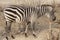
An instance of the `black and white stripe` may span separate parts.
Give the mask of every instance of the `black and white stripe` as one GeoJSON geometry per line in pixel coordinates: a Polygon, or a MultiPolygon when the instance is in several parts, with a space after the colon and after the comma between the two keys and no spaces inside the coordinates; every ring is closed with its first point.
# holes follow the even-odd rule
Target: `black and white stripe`
{"type": "Polygon", "coordinates": [[[8,7],[4,10],[4,14],[5,14],[6,21],[10,21],[11,18],[11,21],[13,21],[12,19],[16,20],[17,17],[20,21],[23,15],[23,12],[24,10],[23,9],[22,10],[19,8],[18,7],[8,7]],[[23,10],[23,11],[22,10],[23,10]]]}
{"type": "Polygon", "coordinates": [[[28,7],[24,8],[26,7],[23,7],[19,6],[21,7],[15,6],[11,6],[9,7],[8,7],[4,9],[4,14],[7,22],[8,21],[12,21],[18,19],[20,20],[18,21],[22,21],[22,19],[28,17],[29,13],[31,13],[35,10],[37,9],[30,7],[28,7]]]}

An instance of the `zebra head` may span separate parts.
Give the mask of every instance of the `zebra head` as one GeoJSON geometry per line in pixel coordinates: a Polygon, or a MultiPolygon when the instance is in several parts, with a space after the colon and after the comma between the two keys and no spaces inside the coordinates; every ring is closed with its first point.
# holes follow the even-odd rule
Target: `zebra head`
{"type": "Polygon", "coordinates": [[[40,17],[44,15],[46,15],[51,21],[55,21],[56,19],[54,8],[52,5],[42,5],[38,7],[39,10],[37,15],[39,16],[37,17],[40,17]]]}
{"type": "Polygon", "coordinates": [[[53,5],[47,5],[46,7],[46,11],[45,15],[52,21],[55,21],[56,20],[55,11],[53,7],[51,6],[53,5]]]}
{"type": "Polygon", "coordinates": [[[46,13],[46,15],[51,21],[55,21],[56,19],[56,17],[53,11],[49,12],[51,13],[46,13]]]}

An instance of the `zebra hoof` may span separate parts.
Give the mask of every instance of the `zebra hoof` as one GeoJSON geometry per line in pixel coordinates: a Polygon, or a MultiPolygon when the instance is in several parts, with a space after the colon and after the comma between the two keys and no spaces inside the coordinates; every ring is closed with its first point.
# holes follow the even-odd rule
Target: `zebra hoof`
{"type": "Polygon", "coordinates": [[[12,35],[10,36],[14,39],[16,38],[12,35]]]}
{"type": "Polygon", "coordinates": [[[25,37],[28,37],[27,33],[25,33],[25,37]]]}
{"type": "Polygon", "coordinates": [[[8,37],[5,38],[8,40],[8,37]]]}
{"type": "Polygon", "coordinates": [[[33,36],[37,38],[37,37],[34,33],[33,36]]]}

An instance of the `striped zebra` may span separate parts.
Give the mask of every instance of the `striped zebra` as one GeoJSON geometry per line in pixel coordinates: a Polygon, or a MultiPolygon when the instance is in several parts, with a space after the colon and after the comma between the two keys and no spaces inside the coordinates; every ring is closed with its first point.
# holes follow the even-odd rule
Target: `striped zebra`
{"type": "MultiPolygon", "coordinates": [[[[21,6],[12,5],[8,7],[7,7],[3,10],[6,21],[6,27],[5,28],[7,33],[9,33],[11,30],[11,25],[13,21],[14,23],[14,21],[21,24],[21,25],[25,25],[24,26],[29,24],[30,23],[30,19],[28,18],[30,18],[32,13],[35,12],[37,12],[37,9],[35,7],[31,7],[21,6]]],[[[25,30],[25,35],[28,35],[26,34],[27,32],[28,25],[25,30]]],[[[9,39],[7,38],[6,36],[7,40],[9,39]]],[[[13,37],[13,36],[12,35],[12,37],[13,37]]]]}
{"type": "Polygon", "coordinates": [[[34,30],[34,27],[33,27],[34,25],[33,25],[35,21],[34,20],[33,18],[35,18],[35,16],[34,16],[35,14],[35,13],[38,19],[40,17],[44,15],[46,15],[51,20],[54,21],[56,18],[54,14],[53,7],[51,5],[42,5],[38,7],[29,7],[29,6],[16,6],[16,5],[11,5],[11,6],[5,8],[3,12],[4,12],[4,15],[6,19],[6,28],[5,28],[7,33],[9,33],[11,31],[11,25],[13,21],[19,22],[18,23],[21,23],[23,25],[23,24],[26,25],[25,35],[27,35],[26,33],[27,33],[27,29],[28,29],[28,24],[30,24],[31,23],[32,31],[33,31],[33,34],[34,36],[37,36],[34,34],[34,31],[33,31],[34,30]],[[32,17],[34,17],[32,18],[32,17]],[[33,21],[32,20],[33,20],[33,21]],[[34,21],[34,22],[33,21],[34,21]]]}

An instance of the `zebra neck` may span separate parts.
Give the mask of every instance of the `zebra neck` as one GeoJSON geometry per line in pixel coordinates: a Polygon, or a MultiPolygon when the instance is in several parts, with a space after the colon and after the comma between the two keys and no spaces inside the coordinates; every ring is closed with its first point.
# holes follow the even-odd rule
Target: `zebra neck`
{"type": "Polygon", "coordinates": [[[37,8],[33,7],[29,7],[27,8],[26,9],[27,14],[28,13],[37,12],[37,8]]]}

